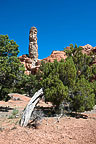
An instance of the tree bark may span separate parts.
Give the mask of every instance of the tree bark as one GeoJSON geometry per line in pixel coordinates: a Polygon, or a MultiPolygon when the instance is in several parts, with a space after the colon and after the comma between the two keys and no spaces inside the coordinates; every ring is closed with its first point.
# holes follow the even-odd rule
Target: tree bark
{"type": "Polygon", "coordinates": [[[39,101],[41,96],[43,96],[43,89],[42,88],[36,92],[31,99],[25,109],[21,118],[20,123],[21,126],[27,126],[28,122],[30,119],[32,112],[33,112],[36,105],[39,101]]]}

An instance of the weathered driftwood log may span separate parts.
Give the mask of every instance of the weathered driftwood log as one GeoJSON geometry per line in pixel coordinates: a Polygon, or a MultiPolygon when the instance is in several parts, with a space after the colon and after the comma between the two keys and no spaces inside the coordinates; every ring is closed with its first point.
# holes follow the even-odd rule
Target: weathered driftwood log
{"type": "Polygon", "coordinates": [[[30,119],[32,112],[33,112],[36,105],[39,101],[41,96],[43,96],[43,89],[42,88],[36,92],[31,99],[25,109],[21,118],[20,123],[21,126],[27,126],[28,122],[30,119]]]}

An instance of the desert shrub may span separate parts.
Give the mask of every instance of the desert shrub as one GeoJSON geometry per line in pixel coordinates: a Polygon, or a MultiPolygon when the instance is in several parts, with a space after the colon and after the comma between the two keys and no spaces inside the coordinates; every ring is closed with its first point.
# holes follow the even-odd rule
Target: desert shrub
{"type": "Polygon", "coordinates": [[[88,83],[88,79],[87,81],[83,76],[82,78],[78,80],[74,87],[73,92],[73,96],[71,100],[72,100],[70,106],[71,104],[71,108],[73,111],[80,112],[91,110],[95,104],[94,97],[95,99],[95,95],[92,87],[90,83],[89,81],[88,83]]]}
{"type": "Polygon", "coordinates": [[[52,77],[50,76],[42,81],[43,86],[44,90],[45,100],[48,101],[52,102],[52,103],[56,108],[59,107],[59,106],[65,98],[66,99],[67,99],[68,93],[68,87],[63,85],[63,82],[59,79],[57,75],[52,77]]]}
{"type": "Polygon", "coordinates": [[[44,92],[45,98],[46,101],[50,101],[52,102],[54,106],[59,107],[59,105],[63,102],[61,101],[65,101],[70,104],[70,109],[73,111],[77,111],[81,112],[87,110],[91,110],[93,107],[95,103],[95,94],[96,96],[95,89],[95,84],[96,83],[92,84],[92,77],[95,77],[96,73],[95,71],[96,67],[95,65],[93,66],[91,66],[94,60],[94,57],[92,53],[90,56],[85,55],[87,54],[82,54],[82,48],[75,45],[75,47],[74,48],[72,44],[70,50],[65,50],[67,57],[65,61],[63,60],[62,60],[59,62],[56,61],[56,60],[52,63],[46,63],[42,62],[41,65],[38,79],[39,81],[39,85],[44,88],[44,92]],[[41,75],[40,73],[41,71],[41,75]]]}

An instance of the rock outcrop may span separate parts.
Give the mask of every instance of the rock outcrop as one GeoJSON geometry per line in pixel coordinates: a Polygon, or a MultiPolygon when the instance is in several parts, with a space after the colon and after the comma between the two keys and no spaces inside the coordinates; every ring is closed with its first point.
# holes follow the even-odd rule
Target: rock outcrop
{"type": "Polygon", "coordinates": [[[51,55],[46,58],[43,59],[44,61],[49,62],[54,62],[55,58],[57,61],[61,61],[59,60],[64,59],[65,60],[67,56],[66,57],[66,53],[63,51],[53,51],[51,55]]]}
{"type": "MultiPolygon", "coordinates": [[[[25,73],[29,75],[30,73],[35,74],[38,70],[40,66],[41,62],[41,61],[50,62],[54,62],[55,58],[57,61],[61,61],[59,60],[64,59],[65,61],[66,57],[67,57],[65,52],[63,51],[53,51],[51,55],[46,58],[45,58],[42,60],[38,60],[38,52],[37,37],[37,31],[36,27],[31,27],[29,34],[29,56],[27,55],[23,55],[19,57],[20,60],[23,65],[24,63],[25,69],[25,73]]],[[[96,55],[96,47],[92,47],[92,46],[88,44],[84,46],[80,46],[83,48],[82,53],[85,54],[90,55],[91,51],[92,52],[96,55]]],[[[70,49],[70,46],[69,46],[67,47],[66,48],[66,49],[70,49]]],[[[96,62],[96,58],[94,62],[95,64],[96,62]]]]}
{"type": "Polygon", "coordinates": [[[32,74],[36,73],[36,72],[40,66],[40,63],[38,59],[38,52],[37,37],[37,31],[36,27],[31,27],[29,34],[29,56],[25,55],[20,56],[19,58],[22,64],[24,64],[25,69],[25,73],[29,75],[30,73],[34,73],[32,74]]]}
{"type": "Polygon", "coordinates": [[[88,44],[84,46],[80,46],[83,48],[82,53],[85,54],[90,55],[91,51],[92,52],[96,53],[96,47],[92,47],[92,46],[88,44]]]}
{"type": "MultiPolygon", "coordinates": [[[[84,46],[80,46],[83,48],[82,53],[87,55],[91,55],[89,54],[94,53],[94,56],[96,56],[96,47],[92,47],[92,46],[88,44],[84,46]]],[[[96,64],[96,57],[93,63],[94,64],[96,64]]]]}
{"type": "MultiPolygon", "coordinates": [[[[19,58],[22,64],[24,64],[25,68],[25,73],[29,75],[30,73],[35,74],[38,70],[40,66],[42,60],[46,62],[54,62],[55,58],[57,61],[61,61],[59,60],[64,59],[65,61],[66,57],[67,57],[65,52],[63,51],[53,51],[51,55],[46,58],[45,58],[41,60],[36,59],[35,64],[34,66],[33,63],[33,58],[31,58],[25,55],[20,56],[19,58]]],[[[83,48],[82,53],[85,54],[90,55],[91,52],[94,52],[96,56],[96,47],[92,47],[92,46],[88,44],[84,46],[80,46],[83,48]]],[[[70,49],[70,47],[65,47],[68,49],[70,49]]],[[[94,62],[95,65],[96,61],[96,59],[94,62]]]]}
{"type": "Polygon", "coordinates": [[[31,27],[29,35],[29,57],[31,58],[32,62],[32,66],[34,67],[38,59],[38,51],[37,38],[37,31],[36,27],[31,27]]]}
{"type": "Polygon", "coordinates": [[[37,60],[36,64],[35,62],[35,66],[33,66],[33,60],[26,55],[23,55],[19,57],[20,60],[23,65],[24,63],[25,70],[25,74],[29,75],[29,74],[33,73],[31,74],[35,74],[38,70],[40,66],[40,60],[37,60]]]}
{"type": "MultiPolygon", "coordinates": [[[[61,61],[59,60],[64,59],[65,61],[66,57],[67,57],[65,52],[63,51],[53,51],[51,55],[46,58],[43,59],[44,61],[49,62],[54,62],[55,58],[57,61],[61,61]]],[[[83,48],[82,53],[85,54],[90,55],[92,51],[96,56],[96,47],[92,47],[92,46],[88,44],[84,46],[80,46],[83,48]]],[[[66,47],[66,49],[70,49],[70,45],[69,47],[66,47]]],[[[93,62],[95,62],[96,63],[95,61],[96,61],[96,60],[93,62]]]]}

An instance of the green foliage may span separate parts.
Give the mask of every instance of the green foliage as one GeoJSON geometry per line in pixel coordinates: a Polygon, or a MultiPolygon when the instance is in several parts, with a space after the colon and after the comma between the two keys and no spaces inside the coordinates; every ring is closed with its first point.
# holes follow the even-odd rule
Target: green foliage
{"type": "Polygon", "coordinates": [[[96,103],[96,79],[95,81],[91,83],[91,85],[93,89],[95,96],[95,105],[96,103]]]}
{"type": "Polygon", "coordinates": [[[15,41],[9,39],[8,35],[0,35],[0,56],[4,57],[8,56],[6,57],[17,56],[19,52],[18,48],[19,46],[15,43],[17,42],[13,42],[15,41]]]}
{"type": "MultiPolygon", "coordinates": [[[[81,112],[87,110],[91,110],[96,102],[96,80],[93,78],[96,78],[96,64],[94,64],[95,54],[91,52],[90,56],[82,53],[82,48],[77,46],[75,43],[75,47],[71,44],[69,49],[65,49],[67,56],[66,61],[62,60],[58,63],[56,59],[53,63],[46,62],[45,64],[44,60],[41,64],[40,69],[36,75],[34,75],[30,74],[29,76],[24,74],[24,66],[22,65],[17,57],[18,51],[19,53],[18,46],[13,40],[9,40],[8,36],[6,35],[0,35],[0,100],[8,100],[8,93],[12,92],[27,93],[31,98],[35,92],[42,87],[43,87],[45,97],[45,101],[51,101],[55,108],[59,108],[60,104],[62,104],[62,102],[66,102],[70,104],[69,105],[72,111],[81,112]]],[[[14,110],[14,116],[17,111],[14,110]]]]}
{"type": "Polygon", "coordinates": [[[9,115],[8,119],[14,119],[15,118],[14,115],[9,115]]]}
{"type": "Polygon", "coordinates": [[[35,92],[39,89],[39,84],[38,86],[39,83],[37,77],[36,79],[36,75],[34,75],[30,74],[29,76],[27,75],[23,78],[23,82],[20,83],[24,84],[20,87],[23,87],[24,92],[27,93],[31,98],[35,92]]]}
{"type": "Polygon", "coordinates": [[[18,110],[15,108],[14,108],[11,115],[9,115],[8,119],[12,119],[16,118],[17,113],[18,115],[19,110],[18,110]]]}
{"type": "Polygon", "coordinates": [[[72,57],[68,57],[65,62],[60,62],[59,65],[59,76],[60,80],[64,83],[63,84],[69,87],[73,86],[75,84],[76,76],[76,70],[72,57]]]}
{"type": "Polygon", "coordinates": [[[12,113],[12,115],[17,115],[19,111],[15,108],[12,113]]]}
{"type": "Polygon", "coordinates": [[[93,64],[91,68],[92,68],[93,77],[94,76],[96,76],[96,64],[93,64]]]}
{"type": "Polygon", "coordinates": [[[92,80],[96,75],[96,65],[92,65],[94,61],[94,55],[92,52],[90,56],[82,53],[82,48],[77,46],[75,43],[75,48],[71,43],[70,47],[70,51],[69,49],[65,50],[67,57],[65,61],[63,60],[62,60],[59,62],[56,61],[56,60],[52,63],[46,63],[42,62],[39,73],[38,74],[39,85],[44,88],[44,90],[45,100],[48,101],[52,102],[55,107],[59,107],[61,103],[65,101],[65,102],[69,103],[70,108],[74,111],[81,112],[87,110],[91,110],[93,107],[95,103],[96,91],[96,85],[95,81],[94,83],[91,82],[92,80]]]}
{"type": "MultiPolygon", "coordinates": [[[[75,67],[77,71],[77,78],[83,77],[82,76],[82,74],[85,78],[86,79],[90,81],[93,76],[93,71],[94,71],[92,66],[91,68],[92,63],[94,62],[94,58],[95,58],[94,54],[89,55],[91,56],[82,53],[82,48],[81,47],[77,47],[77,46],[76,44],[74,48],[73,45],[72,45],[70,49],[66,50],[68,49],[65,49],[66,55],[67,53],[68,58],[71,57],[72,57],[73,61],[74,61],[75,67]]],[[[94,70],[96,68],[95,66],[94,70]]]]}
{"type": "Polygon", "coordinates": [[[65,99],[67,99],[68,93],[68,88],[67,87],[63,85],[63,83],[58,77],[58,75],[51,76],[50,74],[50,76],[43,80],[42,83],[44,88],[44,92],[46,101],[48,101],[52,102],[54,106],[59,107],[60,103],[65,99]]]}
{"type": "Polygon", "coordinates": [[[8,95],[6,95],[10,92],[13,92],[15,88],[15,87],[18,83],[18,81],[20,81],[22,76],[24,73],[24,66],[22,65],[17,57],[18,51],[19,53],[18,46],[13,40],[9,40],[8,36],[6,35],[0,35],[0,100],[2,100],[2,99],[6,101],[7,99],[8,101],[8,95]]]}
{"type": "Polygon", "coordinates": [[[88,79],[87,81],[83,76],[81,79],[79,79],[75,85],[74,89],[73,90],[73,95],[74,95],[72,99],[71,106],[72,110],[79,112],[81,112],[87,110],[91,110],[95,104],[94,98],[95,96],[93,89],[90,83],[89,81],[88,83],[88,79]]]}
{"type": "Polygon", "coordinates": [[[54,63],[48,63],[44,64],[44,61],[42,64],[40,68],[41,72],[42,71],[41,75],[41,79],[40,83],[41,85],[44,89],[44,93],[46,101],[48,101],[52,102],[54,106],[59,107],[59,106],[62,102],[63,101],[67,99],[68,99],[68,87],[74,86],[72,85],[75,84],[76,75],[76,71],[74,63],[71,57],[64,62],[62,59],[60,62],[57,62],[55,59],[54,63]]]}

